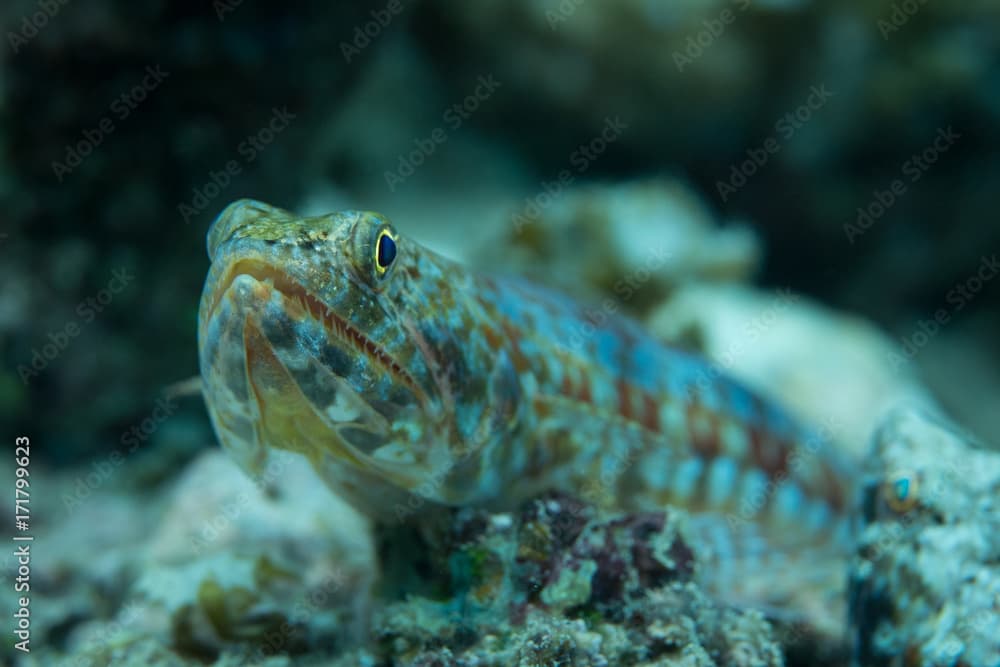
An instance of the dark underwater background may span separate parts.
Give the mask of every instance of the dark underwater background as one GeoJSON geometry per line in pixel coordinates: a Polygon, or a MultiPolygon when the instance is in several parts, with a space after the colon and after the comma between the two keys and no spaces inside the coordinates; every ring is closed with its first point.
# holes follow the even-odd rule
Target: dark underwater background
{"type": "MultiPolygon", "coordinates": [[[[39,470],[85,469],[114,449],[129,452],[128,473],[113,483],[142,496],[157,490],[215,440],[203,404],[197,396],[163,399],[166,388],[198,375],[196,334],[199,298],[209,263],[204,244],[208,225],[227,204],[244,196],[312,214],[346,207],[380,211],[402,230],[486,270],[509,269],[489,248],[497,217],[513,226],[576,189],[662,179],[678,185],[721,225],[737,223],[753,231],[760,249],[748,278],[764,290],[787,288],[831,309],[871,322],[894,343],[888,363],[906,365],[948,416],[985,444],[1000,444],[1000,278],[994,269],[1000,248],[1000,1],[748,0],[717,1],[587,0],[381,0],[373,2],[6,0],[0,14],[0,433],[31,436],[39,470]]],[[[663,295],[649,293],[623,305],[637,313],[663,295]]],[[[569,235],[559,242],[562,257],[588,240],[569,235]]]]}
{"type": "MultiPolygon", "coordinates": [[[[875,322],[903,344],[930,317],[1000,244],[996,199],[1000,177],[1000,3],[986,1],[966,3],[794,2],[729,3],[453,2],[422,0],[395,3],[133,2],[16,2],[1,8],[6,46],[0,56],[0,273],[0,419],[5,431],[32,431],[53,464],[84,460],[147,415],[163,386],[197,374],[195,313],[208,262],[203,244],[207,225],[228,202],[247,196],[293,209],[309,197],[330,192],[348,205],[382,211],[405,229],[408,207],[422,199],[474,227],[483,198],[507,196],[516,206],[567,167],[573,151],[595,138],[609,116],[627,119],[628,129],[575,179],[601,182],[664,174],[686,181],[718,217],[747,219],[764,239],[759,283],[786,286],[875,322]],[[384,176],[437,127],[448,135],[412,176],[391,185],[384,176]],[[476,90],[478,77],[491,77],[500,84],[472,113],[444,115],[476,90]],[[780,148],[732,193],[733,167],[766,152],[769,138],[780,148]],[[924,169],[909,163],[949,128],[959,136],[924,169]],[[108,304],[82,305],[108,287],[116,268],[135,276],[108,304]],[[265,145],[248,144],[282,108],[295,116],[265,145]],[[64,347],[52,342],[74,321],[80,328],[64,347]],[[879,217],[878,193],[894,201],[879,217]],[[50,361],[42,348],[51,343],[61,347],[50,361]],[[890,192],[894,179],[906,185],[902,195],[890,192]],[[45,368],[31,367],[38,351],[45,368]]],[[[1000,330],[997,283],[987,283],[914,360],[934,393],[961,422],[985,437],[1000,426],[1000,330]]],[[[191,403],[173,428],[157,432],[150,441],[192,440],[172,433],[208,427],[200,407],[191,403]]]]}

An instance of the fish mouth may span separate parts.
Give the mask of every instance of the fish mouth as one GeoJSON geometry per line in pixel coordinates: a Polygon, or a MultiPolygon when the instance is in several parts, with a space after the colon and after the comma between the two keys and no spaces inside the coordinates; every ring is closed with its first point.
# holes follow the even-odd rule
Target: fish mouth
{"type": "Polygon", "coordinates": [[[241,259],[234,262],[227,270],[224,278],[214,292],[209,312],[214,313],[223,296],[240,276],[245,275],[279,293],[282,297],[291,317],[306,316],[320,324],[332,340],[363,355],[406,387],[420,400],[424,399],[425,393],[410,373],[378,344],[327,305],[286,272],[266,262],[253,259],[241,259]]]}
{"type": "MultiPolygon", "coordinates": [[[[325,369],[328,387],[324,395],[345,398],[337,407],[345,413],[338,417],[323,411],[301,407],[313,404],[293,371],[281,358],[256,318],[245,318],[241,335],[245,356],[245,379],[250,397],[258,406],[256,431],[252,437],[233,439],[257,442],[257,448],[277,447],[304,454],[319,471],[324,467],[322,461],[328,458],[364,474],[372,485],[377,477],[403,489],[414,488],[421,480],[419,466],[386,458],[387,452],[397,450],[391,444],[392,418],[384,415],[342,377],[320,363],[316,357],[310,356],[308,364],[325,369]]],[[[216,287],[207,297],[205,321],[211,320],[233,290],[244,292],[241,301],[268,303],[276,292],[281,297],[281,309],[291,318],[302,317],[321,325],[330,338],[329,343],[364,355],[374,366],[379,366],[410,390],[418,403],[427,398],[410,374],[377,344],[327,306],[286,272],[266,262],[253,259],[240,259],[227,266],[216,287]]],[[[256,455],[243,458],[257,461],[256,455]]]]}

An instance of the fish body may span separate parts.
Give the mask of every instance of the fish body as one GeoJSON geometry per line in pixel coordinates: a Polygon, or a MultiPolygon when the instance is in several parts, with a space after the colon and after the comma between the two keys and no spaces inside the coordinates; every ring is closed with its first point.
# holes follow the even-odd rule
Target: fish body
{"type": "Polygon", "coordinates": [[[625,316],[600,316],[568,297],[516,279],[478,274],[409,240],[378,214],[353,210],[308,219],[252,200],[232,203],[213,224],[208,243],[212,264],[201,302],[199,326],[200,361],[207,404],[220,441],[250,471],[261,467],[271,449],[288,449],[305,455],[324,479],[362,511],[383,519],[403,519],[425,504],[511,506],[547,489],[562,489],[616,510],[647,510],[677,505],[730,530],[729,550],[736,534],[783,549],[843,554],[851,538],[852,471],[838,459],[830,443],[796,423],[784,410],[729,378],[701,358],[663,344],[625,316]]]}

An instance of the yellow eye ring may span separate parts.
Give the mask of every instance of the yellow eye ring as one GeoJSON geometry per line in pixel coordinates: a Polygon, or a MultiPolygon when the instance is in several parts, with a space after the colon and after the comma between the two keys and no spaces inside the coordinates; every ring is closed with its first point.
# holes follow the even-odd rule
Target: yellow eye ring
{"type": "Polygon", "coordinates": [[[913,471],[903,470],[905,471],[897,471],[888,477],[883,486],[883,492],[886,503],[893,511],[902,514],[907,512],[918,504],[919,496],[919,476],[913,471]]]}
{"type": "Polygon", "coordinates": [[[378,232],[374,246],[373,259],[376,272],[379,277],[383,276],[389,269],[394,261],[397,253],[396,236],[388,229],[383,228],[378,232]]]}

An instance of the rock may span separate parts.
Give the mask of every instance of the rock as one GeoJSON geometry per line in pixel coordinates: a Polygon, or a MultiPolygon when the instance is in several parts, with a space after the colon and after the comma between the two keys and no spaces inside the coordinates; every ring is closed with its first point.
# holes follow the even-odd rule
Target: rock
{"type": "Polygon", "coordinates": [[[1000,663],[1000,453],[978,449],[956,430],[918,411],[904,410],[891,414],[879,431],[865,489],[864,530],[851,566],[850,587],[852,619],[855,627],[858,658],[863,665],[952,665],[992,667],[1000,663]]]}
{"type": "Polygon", "coordinates": [[[483,269],[522,275],[596,302],[602,296],[613,298],[618,308],[640,314],[677,286],[692,281],[742,281],[752,276],[762,258],[759,242],[750,228],[741,224],[719,225],[701,199],[682,183],[662,178],[652,178],[619,184],[581,186],[543,183],[541,189],[514,206],[495,206],[496,215],[488,216],[483,224],[491,226],[497,231],[470,263],[483,269]]]}
{"type": "Polygon", "coordinates": [[[782,653],[770,625],[759,612],[728,608],[706,595],[697,582],[697,562],[685,532],[683,514],[672,510],[645,514],[604,514],[592,506],[571,497],[553,494],[530,501],[513,514],[467,509],[453,510],[425,536],[433,557],[423,571],[436,578],[439,590],[449,591],[442,601],[416,595],[378,610],[373,627],[384,659],[402,665],[717,665],[782,665],[782,653]]]}
{"type": "MultiPolygon", "coordinates": [[[[136,503],[133,497],[121,493],[114,485],[123,474],[103,459],[99,465],[72,472],[54,473],[32,461],[30,509],[31,558],[27,582],[31,588],[14,594],[15,578],[19,577],[19,559],[12,546],[4,556],[2,584],[12,593],[0,600],[0,610],[10,618],[21,594],[30,597],[32,655],[45,664],[52,664],[65,645],[90,645],[120,638],[145,628],[145,619],[127,604],[128,591],[140,571],[143,546],[161,509],[156,497],[145,503],[136,503]]],[[[18,655],[11,641],[7,646],[12,655],[18,655]]],[[[33,450],[41,445],[32,437],[33,450]]],[[[4,470],[13,481],[13,471],[4,470]]]]}
{"type": "Polygon", "coordinates": [[[607,115],[619,115],[631,124],[623,138],[638,152],[655,148],[674,154],[718,141],[718,127],[743,128],[750,101],[764,81],[767,43],[754,39],[746,27],[764,21],[777,30],[786,11],[761,12],[754,3],[719,0],[706,3],[655,4],[639,0],[605,3],[564,0],[526,1],[504,3],[470,2],[457,7],[435,0],[418,18],[418,35],[423,37],[427,50],[444,60],[448,54],[431,42],[433,34],[452,34],[464,57],[452,66],[458,69],[456,79],[474,78],[477,73],[491,72],[508,86],[503,104],[510,109],[529,99],[536,118],[561,117],[561,123],[541,122],[536,141],[547,148],[564,136],[598,136],[607,115]],[[684,127],[682,131],[663,141],[664,127],[684,127]]]}
{"type": "Polygon", "coordinates": [[[363,634],[369,611],[369,590],[374,574],[368,523],[315,479],[310,467],[298,456],[284,452],[273,455],[259,475],[251,480],[220,451],[211,451],[194,462],[175,486],[160,527],[149,543],[147,564],[134,589],[145,605],[170,616],[170,641],[185,651],[213,656],[226,648],[262,655],[300,653],[314,647],[350,643],[363,634]]]}
{"type": "MultiPolygon", "coordinates": [[[[150,487],[141,501],[121,489],[131,489],[131,478],[146,467],[146,462],[109,456],[74,474],[40,476],[39,493],[32,498],[33,560],[31,564],[32,656],[45,664],[102,665],[201,665],[208,657],[233,666],[253,659],[277,667],[291,662],[267,662],[268,655],[327,655],[366,637],[374,563],[368,524],[313,476],[310,466],[293,455],[274,456],[258,477],[250,480],[224,453],[216,449],[205,452],[173,483],[150,487]]],[[[11,555],[3,563],[3,576],[12,587],[18,560],[11,555]]],[[[3,599],[5,613],[13,613],[14,597],[3,599]]]]}

